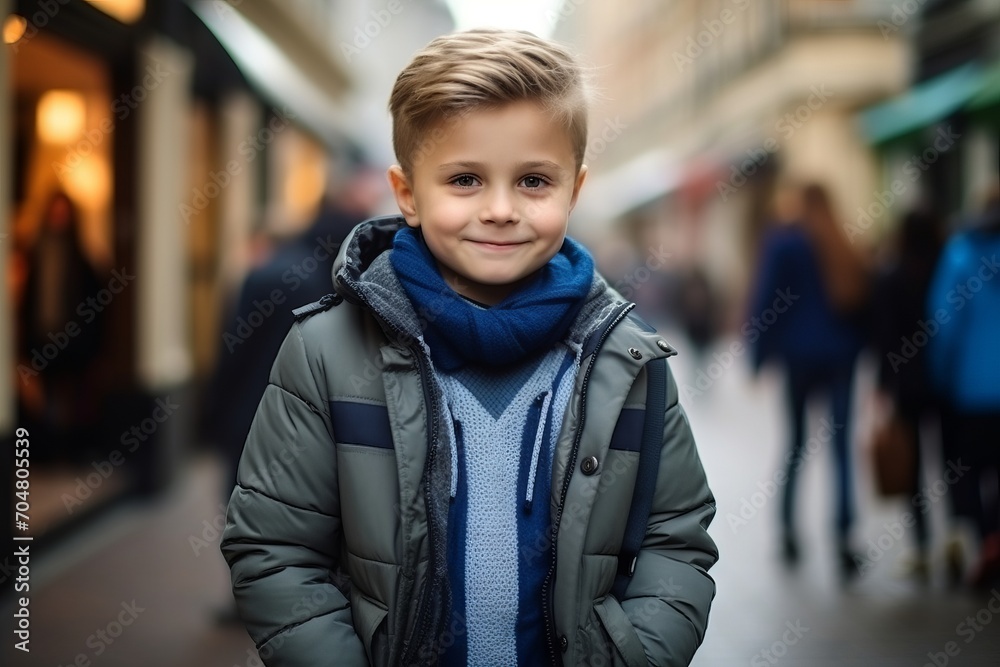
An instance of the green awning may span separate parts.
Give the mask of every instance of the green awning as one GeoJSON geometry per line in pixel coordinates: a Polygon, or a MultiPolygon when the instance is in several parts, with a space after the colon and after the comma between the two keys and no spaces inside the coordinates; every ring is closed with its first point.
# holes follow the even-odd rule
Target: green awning
{"type": "Polygon", "coordinates": [[[970,99],[967,108],[971,111],[978,112],[991,107],[1000,106],[1000,62],[995,64],[983,74],[979,91],[970,99]]]}
{"type": "Polygon", "coordinates": [[[932,79],[915,85],[898,97],[861,112],[860,120],[863,131],[871,143],[880,144],[928,126],[944,118],[967,103],[974,96],[981,92],[983,76],[981,68],[975,63],[969,63],[932,79]]]}

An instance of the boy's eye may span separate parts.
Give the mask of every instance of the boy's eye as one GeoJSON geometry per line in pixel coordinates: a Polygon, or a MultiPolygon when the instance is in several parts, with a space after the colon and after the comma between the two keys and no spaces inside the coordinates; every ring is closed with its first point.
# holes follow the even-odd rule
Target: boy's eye
{"type": "Polygon", "coordinates": [[[546,183],[546,181],[543,177],[535,175],[530,175],[532,176],[527,176],[522,179],[522,182],[525,187],[531,189],[535,189],[543,187],[546,183]]]}
{"type": "Polygon", "coordinates": [[[452,179],[451,183],[460,187],[467,188],[475,186],[477,182],[475,177],[467,174],[463,174],[456,177],[452,179]]]}

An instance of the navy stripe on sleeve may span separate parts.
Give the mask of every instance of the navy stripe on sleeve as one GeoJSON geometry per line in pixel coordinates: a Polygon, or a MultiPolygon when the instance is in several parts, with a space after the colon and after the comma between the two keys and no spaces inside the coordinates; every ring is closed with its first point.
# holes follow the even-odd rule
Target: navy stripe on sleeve
{"type": "Polygon", "coordinates": [[[393,444],[387,408],[382,406],[349,401],[330,401],[331,418],[335,437],[338,442],[392,449],[393,444]]]}

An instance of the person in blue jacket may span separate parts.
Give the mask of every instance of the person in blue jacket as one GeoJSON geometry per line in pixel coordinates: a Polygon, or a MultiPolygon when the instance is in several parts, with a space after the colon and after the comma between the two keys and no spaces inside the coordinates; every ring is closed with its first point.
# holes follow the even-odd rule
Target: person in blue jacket
{"type": "Polygon", "coordinates": [[[940,325],[937,333],[929,339],[927,347],[931,377],[946,406],[944,448],[947,459],[963,472],[950,487],[955,513],[973,518],[982,543],[979,561],[972,573],[971,584],[986,585],[1000,576],[1000,503],[996,494],[983,493],[983,488],[996,488],[1000,466],[1000,190],[990,196],[983,215],[971,229],[957,233],[946,244],[932,282],[927,305],[927,317],[940,325]]]}

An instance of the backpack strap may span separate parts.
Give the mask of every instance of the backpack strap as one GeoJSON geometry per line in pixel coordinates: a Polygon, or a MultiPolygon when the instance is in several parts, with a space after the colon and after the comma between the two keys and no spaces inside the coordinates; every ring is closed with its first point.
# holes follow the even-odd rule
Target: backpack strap
{"type": "Polygon", "coordinates": [[[632,501],[618,558],[618,572],[611,593],[621,601],[635,568],[636,562],[645,534],[658,475],[663,439],[664,416],[666,405],[666,358],[653,359],[646,365],[647,379],[647,397],[642,439],[640,446],[638,468],[632,501]]]}

